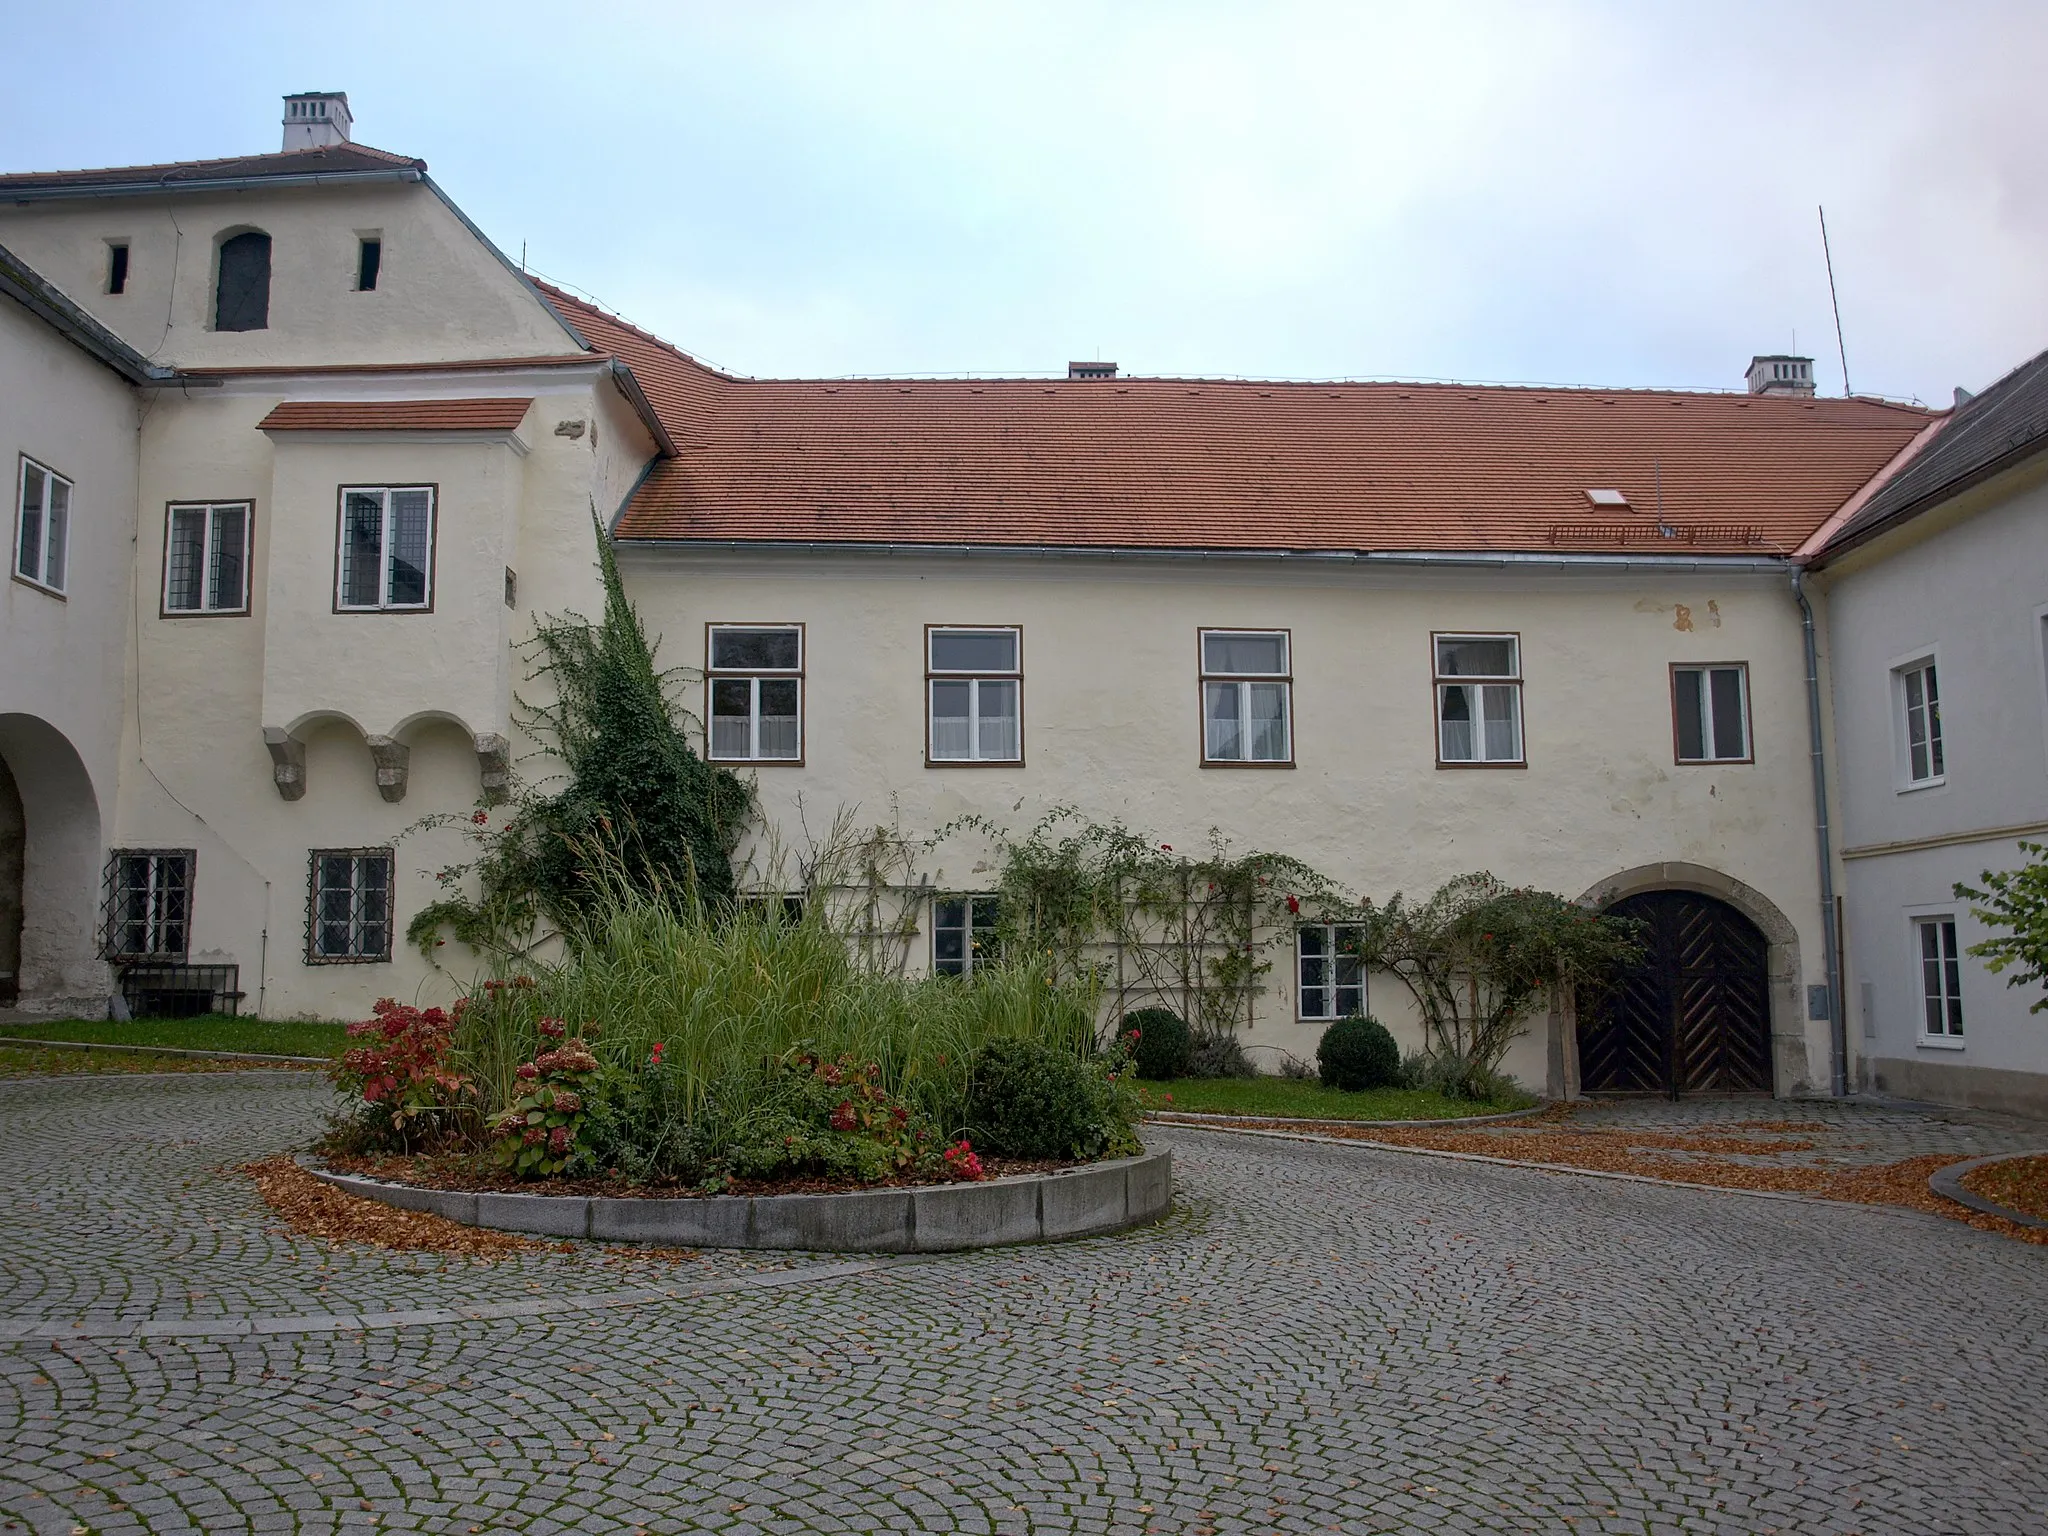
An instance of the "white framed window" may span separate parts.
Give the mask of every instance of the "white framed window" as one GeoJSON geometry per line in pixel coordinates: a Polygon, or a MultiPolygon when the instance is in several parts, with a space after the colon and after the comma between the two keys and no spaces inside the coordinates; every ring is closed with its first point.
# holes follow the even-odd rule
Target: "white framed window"
{"type": "Polygon", "coordinates": [[[172,503],[167,510],[163,599],[163,614],[247,614],[251,503],[228,503],[172,503]]]}
{"type": "Polygon", "coordinates": [[[1524,764],[1521,672],[1518,635],[1512,634],[1438,634],[1432,634],[1435,681],[1439,766],[1519,766],[1524,764]]]}
{"type": "Polygon", "coordinates": [[[1291,724],[1291,633],[1285,629],[1268,631],[1207,629],[1199,631],[1204,766],[1292,766],[1293,759],[1291,724]]]}
{"type": "Polygon", "coordinates": [[[104,876],[102,906],[104,958],[116,961],[182,958],[188,953],[195,849],[117,849],[111,851],[104,876]]]}
{"type": "Polygon", "coordinates": [[[1674,711],[1674,750],[1677,763],[1712,763],[1747,762],[1753,759],[1750,741],[1746,664],[1742,663],[1698,665],[1673,665],[1671,669],[1674,711]]]}
{"type": "Polygon", "coordinates": [[[429,486],[341,487],[336,590],[336,611],[424,611],[432,609],[436,487],[429,486]]]}
{"type": "Polygon", "coordinates": [[[1021,627],[976,627],[927,625],[928,764],[1021,763],[1023,756],[1021,713],[1021,627]]]}
{"type": "Polygon", "coordinates": [[[802,698],[805,635],[801,625],[712,624],[707,626],[708,755],[712,760],[795,764],[803,761],[802,698]]]}
{"type": "Polygon", "coordinates": [[[1955,918],[1951,916],[1916,917],[1914,925],[1920,963],[1923,1006],[1923,1034],[1930,1039],[1960,1041],[1964,1033],[1960,980],[1960,960],[1955,918]]]}
{"type": "Polygon", "coordinates": [[[394,921],[392,895],[394,855],[392,849],[313,849],[309,856],[309,892],[305,961],[309,964],[388,962],[391,958],[394,921]]]}
{"type": "Polygon", "coordinates": [[[931,923],[932,969],[935,974],[970,976],[977,967],[995,957],[1000,904],[996,895],[952,895],[933,898],[931,923]]]}
{"type": "Polygon", "coordinates": [[[1347,925],[1305,925],[1297,929],[1297,1016],[1303,1019],[1331,1020],[1361,1015],[1367,1011],[1367,987],[1365,973],[1358,954],[1359,928],[1347,925]]]}
{"type": "Polygon", "coordinates": [[[1893,673],[1901,752],[1901,768],[1904,788],[1917,788],[1939,784],[1945,781],[1945,754],[1942,729],[1938,675],[1935,658],[1926,657],[1895,669],[1893,673]]]}
{"type": "Polygon", "coordinates": [[[61,596],[66,591],[69,521],[73,482],[24,455],[19,462],[13,574],[19,579],[61,596]]]}

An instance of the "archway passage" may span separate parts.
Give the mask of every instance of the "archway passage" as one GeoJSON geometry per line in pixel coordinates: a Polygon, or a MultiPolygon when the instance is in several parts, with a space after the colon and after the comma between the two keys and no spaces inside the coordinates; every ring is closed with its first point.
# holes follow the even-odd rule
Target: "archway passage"
{"type": "Polygon", "coordinates": [[[1646,955],[1581,1016],[1579,1028],[1580,1079],[1582,1091],[1626,1093],[1769,1093],[1773,1086],[1767,940],[1755,924],[1729,904],[1695,892],[1668,890],[1641,893],[1614,903],[1607,912],[1641,922],[1646,955]]]}
{"type": "Polygon", "coordinates": [[[4,758],[0,758],[0,1007],[12,1007],[18,1000],[20,988],[21,948],[24,913],[24,884],[26,845],[26,823],[19,793],[4,758]]]}

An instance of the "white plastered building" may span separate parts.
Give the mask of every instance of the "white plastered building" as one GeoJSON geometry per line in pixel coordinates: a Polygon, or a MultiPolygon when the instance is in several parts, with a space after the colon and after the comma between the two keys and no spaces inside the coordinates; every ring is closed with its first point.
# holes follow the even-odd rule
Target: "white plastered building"
{"type": "MultiPolygon", "coordinates": [[[[1810,764],[1815,712],[1792,555],[1926,433],[1933,413],[1879,401],[1816,400],[1796,358],[1758,360],[1747,393],[1697,393],[1145,379],[1093,364],[1050,379],[752,380],[721,373],[506,261],[414,160],[353,144],[344,97],[289,98],[284,152],[173,166],[0,177],[0,247],[129,358],[127,375],[19,304],[0,330],[2,448],[73,486],[65,590],[17,576],[5,592],[0,751],[17,786],[14,843],[34,875],[24,880],[16,1006],[70,1011],[153,985],[276,1015],[360,1017],[377,997],[445,999],[467,979],[460,957],[416,953],[403,929],[468,849],[459,828],[541,744],[521,739],[513,700],[536,615],[596,609],[592,516],[615,538],[627,587],[670,664],[706,674],[689,692],[707,753],[754,777],[768,834],[787,842],[842,810],[920,837],[972,814],[1020,828],[1060,805],[1189,847],[1209,838],[1296,855],[1363,895],[1420,894],[1469,869],[1634,911],[1657,935],[1635,1017],[1541,1020],[1508,1060],[1518,1078],[1549,1090],[1825,1092],[1864,1071],[1842,1040],[1810,764]],[[13,387],[35,370],[63,372],[68,395],[13,387]]],[[[1256,1060],[1309,1057],[1330,1014],[1368,1006],[1413,1045],[1418,1027],[1388,979],[1344,975],[1313,933],[1279,951],[1241,1030],[1256,1060]]],[[[928,850],[917,962],[952,969],[991,880],[987,846],[966,835],[928,850]]]]}

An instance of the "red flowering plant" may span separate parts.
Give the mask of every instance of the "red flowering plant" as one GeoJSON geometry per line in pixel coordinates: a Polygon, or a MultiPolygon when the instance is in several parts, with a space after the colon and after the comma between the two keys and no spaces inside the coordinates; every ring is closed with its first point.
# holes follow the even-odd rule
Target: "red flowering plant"
{"type": "Polygon", "coordinates": [[[448,1061],[460,1013],[436,1007],[422,1009],[384,998],[374,1005],[372,1019],[348,1025],[347,1037],[364,1042],[347,1050],[329,1070],[330,1080],[355,1103],[362,1140],[378,1150],[411,1151],[427,1143],[444,1139],[456,1130],[460,1115],[475,1103],[475,1086],[448,1061]]]}
{"type": "Polygon", "coordinates": [[[598,1033],[595,1024],[586,1024],[572,1037],[560,1019],[542,1018],[538,1028],[545,1039],[557,1042],[517,1068],[514,1074],[521,1088],[519,1095],[491,1124],[495,1137],[491,1152],[497,1162],[523,1178],[551,1177],[562,1173],[582,1150],[580,1140],[588,1110],[590,1082],[600,1065],[586,1042],[598,1033]]]}

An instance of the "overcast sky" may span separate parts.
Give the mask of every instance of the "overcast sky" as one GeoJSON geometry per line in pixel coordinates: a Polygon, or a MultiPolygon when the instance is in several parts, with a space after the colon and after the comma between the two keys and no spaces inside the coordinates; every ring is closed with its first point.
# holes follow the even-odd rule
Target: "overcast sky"
{"type": "Polygon", "coordinates": [[[28,170],[208,157],[277,148],[282,93],[345,88],[361,142],[426,158],[436,179],[505,250],[715,363],[748,374],[1048,371],[1097,354],[1140,373],[1430,377],[1638,386],[1733,387],[1753,352],[1801,349],[1816,357],[1823,391],[1842,389],[1815,206],[1826,204],[1852,380],[1858,390],[1947,402],[1952,385],[1980,388],[2048,342],[2048,4],[1353,4],[735,3],[242,6],[109,3],[12,9],[7,90],[0,92],[0,166],[28,170]]]}

